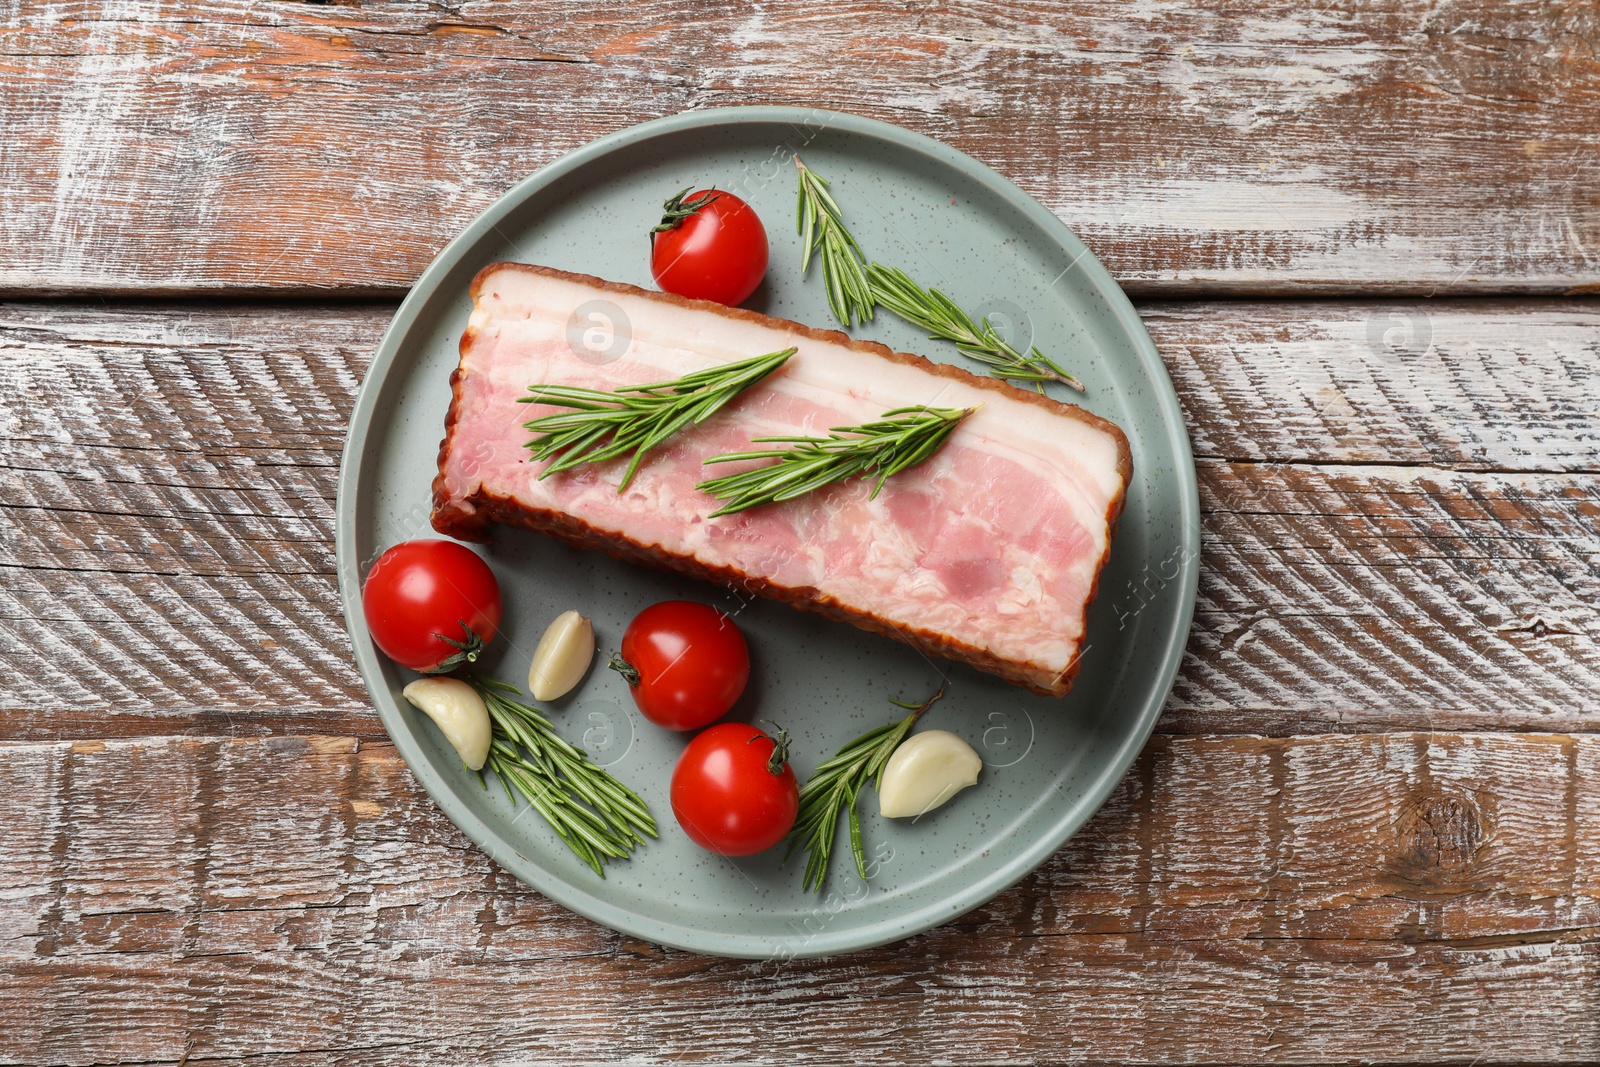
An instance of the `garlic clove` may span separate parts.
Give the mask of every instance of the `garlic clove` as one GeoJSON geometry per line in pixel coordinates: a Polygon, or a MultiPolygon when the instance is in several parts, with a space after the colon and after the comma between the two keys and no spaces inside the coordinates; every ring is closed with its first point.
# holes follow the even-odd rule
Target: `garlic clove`
{"type": "Polygon", "coordinates": [[[542,701],[554,700],[569,693],[583,678],[595,655],[595,640],[591,620],[570,609],[561,615],[547,628],[534,653],[529,674],[529,691],[534,699],[542,701]]]}
{"type": "Polygon", "coordinates": [[[962,789],[976,784],[982,765],[982,759],[967,742],[951,732],[942,730],[926,730],[913,735],[901,744],[890,757],[882,773],[879,792],[880,813],[887,818],[916,817],[936,809],[962,789]]]}
{"type": "Polygon", "coordinates": [[[455,678],[431,677],[417,680],[406,686],[401,693],[408,701],[431,718],[458,753],[468,769],[476,771],[484,767],[491,744],[491,727],[489,715],[483,699],[468,683],[455,678]]]}

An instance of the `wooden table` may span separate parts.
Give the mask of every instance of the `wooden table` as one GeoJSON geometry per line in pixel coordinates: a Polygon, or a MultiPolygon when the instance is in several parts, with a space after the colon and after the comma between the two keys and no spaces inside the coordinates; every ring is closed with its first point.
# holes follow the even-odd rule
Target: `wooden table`
{"type": "Polygon", "coordinates": [[[964,2],[307,4],[188,0],[0,4],[0,566],[0,1060],[9,1063],[397,1063],[746,1060],[758,1062],[1578,1063],[1600,1060],[1600,302],[1600,201],[1600,18],[1585,0],[1337,0],[1330,4],[964,2]],[[1012,177],[1077,229],[1140,304],[1189,417],[1205,509],[1200,602],[1183,672],[1148,750],[1090,826],[1023,884],[944,928],[883,949],[823,961],[737,963],[659,949],[580,919],[513,881],[445,820],[394,753],[356,677],[333,582],[333,502],[339,451],[353,394],[397,299],[444,242],[513,181],[596,136],[666,112],[756,101],[842,108],[943,138],[1012,177]]]}

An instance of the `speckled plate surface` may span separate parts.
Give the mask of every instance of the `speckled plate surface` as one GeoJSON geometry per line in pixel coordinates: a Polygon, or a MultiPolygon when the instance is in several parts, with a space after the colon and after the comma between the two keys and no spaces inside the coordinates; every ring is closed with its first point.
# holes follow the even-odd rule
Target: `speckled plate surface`
{"type": "MultiPolygon", "coordinates": [[[[835,113],[776,107],[683,113],[595,140],[519,184],[467,228],[430,266],[398,312],[376,355],[355,407],[339,483],[337,542],[340,588],[359,666],[383,722],[415,776],[462,830],[516,877],[582,915],[652,942],[718,955],[782,959],[847,952],[920,933],[978,906],[1027,874],[1072,836],[1104,801],[1144,744],[1177,672],[1196,594],[1199,513],[1193,464],[1176,397],[1151,341],[1119,287],[1065,225],[1005,179],[959,151],[890,125],[835,113]],[[816,326],[831,325],[817,268],[802,280],[793,221],[795,152],[831,181],[862,247],[1005,327],[1021,348],[1034,341],[1088,384],[1086,398],[1058,393],[1121,425],[1131,441],[1136,474],[1090,624],[1084,667],[1067,699],[1040,698],[962,666],[930,661],[907,647],[773,603],[748,601],[718,587],[613,561],[524,531],[505,530],[485,553],[504,587],[507,618],[489,669],[522,685],[533,646],[551,618],[574,606],[594,618],[601,646],[615,646],[631,616],[662,598],[698,598],[736,614],[753,650],[752,683],[731,718],[777,720],[793,735],[792,762],[801,777],[850,738],[897,715],[888,698],[922,699],[948,675],[949,693],[925,722],[963,735],[986,759],[981,784],[916,822],[881,820],[870,792],[863,800],[869,879],[859,879],[841,840],[825,893],[800,891],[800,858],[783,867],[781,850],[739,861],[704,854],[677,829],[667,799],[670,770],[687,737],[659,730],[637,716],[621,678],[599,667],[551,710],[559,728],[648,800],[662,835],[598,879],[541,821],[468,773],[434,728],[398,696],[410,676],[375,652],[359,610],[359,585],[376,553],[396,541],[429,534],[430,490],[473,273],[496,259],[532,261],[650,287],[645,236],[666,196],[686,186],[717,185],[746,197],[767,224],[772,250],[768,279],[746,306],[816,326]]],[[[963,362],[954,350],[885,315],[855,333],[938,360],[963,362]]]]}

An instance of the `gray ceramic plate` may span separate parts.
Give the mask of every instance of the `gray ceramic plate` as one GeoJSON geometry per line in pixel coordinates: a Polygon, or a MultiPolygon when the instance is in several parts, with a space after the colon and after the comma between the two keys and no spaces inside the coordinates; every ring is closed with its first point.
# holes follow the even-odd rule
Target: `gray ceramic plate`
{"type": "MultiPolygon", "coordinates": [[[[1117,284],[1063,223],[1009,182],[961,152],[893,126],[836,113],[774,108],[737,108],[684,114],[626,129],[577,150],[513,188],[442,251],[403,304],[378,351],[355,407],[339,485],[337,541],[341,593],[358,664],[384,724],[413,773],[453,821],[506,870],[579,914],[653,942],[716,955],[779,958],[833,954],[885,943],[934,927],[983,903],[1033,870],[1087,821],[1135,759],[1156,720],[1179,665],[1197,588],[1198,510],[1193,462],[1176,397],[1152,343],[1117,284]],[[645,238],[665,197],[686,186],[715,184],[744,196],[767,223],[772,248],[768,279],[747,306],[808,324],[831,325],[819,276],[799,276],[792,157],[795,151],[831,181],[858,238],[873,257],[905,269],[1060,360],[1089,385],[1083,405],[1122,426],[1131,440],[1136,474],[1091,622],[1084,668],[1069,698],[1040,698],[964,667],[930,661],[899,644],[769,602],[744,602],[728,590],[586,554],[534,534],[506,529],[485,553],[504,586],[506,621],[491,670],[522,685],[534,643],[555,615],[575,606],[594,618],[601,645],[614,647],[631,616],[662,598],[699,598],[736,614],[753,650],[752,684],[731,717],[776,720],[793,735],[792,762],[801,778],[847,740],[898,715],[888,698],[922,699],[949,676],[949,693],[925,722],[963,735],[986,759],[981,784],[915,823],[879,819],[871,793],[864,800],[869,879],[859,880],[841,840],[826,893],[800,891],[800,858],[783,867],[781,850],[737,862],[700,852],[676,827],[667,799],[669,772],[686,738],[659,730],[637,716],[621,678],[599,667],[552,711],[559,728],[642,794],[656,814],[662,835],[598,879],[540,821],[465,770],[429,722],[398,697],[409,677],[373,649],[359,609],[359,585],[375,554],[396,541],[428,534],[429,492],[473,273],[502,258],[541,263],[650,287],[645,238]]],[[[951,348],[883,315],[856,333],[939,360],[962,361],[951,348]]]]}

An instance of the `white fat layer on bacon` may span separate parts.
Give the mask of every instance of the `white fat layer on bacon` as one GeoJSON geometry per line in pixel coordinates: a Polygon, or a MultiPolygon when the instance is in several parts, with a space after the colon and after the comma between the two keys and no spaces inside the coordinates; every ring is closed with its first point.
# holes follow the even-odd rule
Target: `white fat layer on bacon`
{"type": "Polygon", "coordinates": [[[448,496],[464,502],[479,490],[572,515],[597,530],[789,587],[807,588],[902,628],[932,631],[1025,667],[1046,686],[1070,664],[1082,641],[1087,602],[1108,542],[1107,512],[1123,491],[1118,440],[1102,428],[1042,405],[785,329],[530,272],[502,269],[485,278],[470,322],[475,337],[463,355],[460,408],[444,474],[448,496]],[[798,350],[786,365],[703,425],[681,433],[648,457],[626,492],[616,493],[624,461],[538,479],[543,466],[528,458],[526,421],[559,408],[517,402],[534,382],[602,388],[657,381],[793,346],[798,350]],[[694,484],[737,465],[702,466],[705,456],[746,449],[750,437],[825,433],[829,428],[873,421],[892,408],[914,406],[977,407],[933,458],[889,480],[876,500],[867,500],[870,484],[859,479],[786,503],[710,520],[717,503],[694,484]],[[598,299],[622,311],[630,340],[619,358],[606,362],[568,343],[569,324],[579,306],[598,299]]]}

